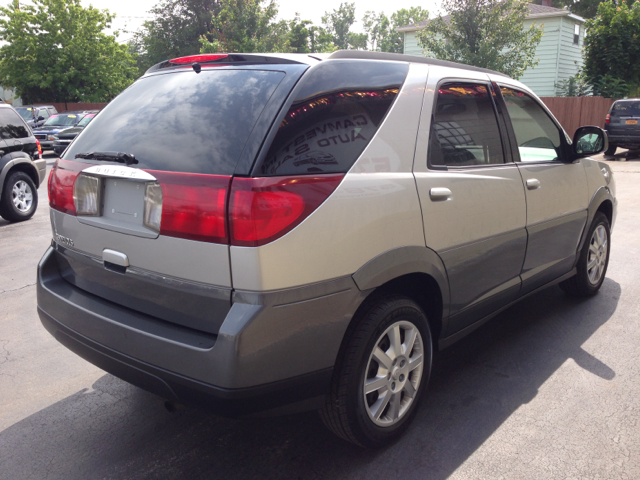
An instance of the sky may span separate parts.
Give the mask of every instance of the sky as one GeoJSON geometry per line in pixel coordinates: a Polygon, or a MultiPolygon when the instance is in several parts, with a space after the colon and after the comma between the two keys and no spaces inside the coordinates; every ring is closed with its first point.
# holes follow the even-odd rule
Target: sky
{"type": "MultiPolygon", "coordinates": [[[[82,0],[82,4],[86,7],[90,5],[100,9],[108,9],[117,15],[113,25],[113,29],[122,31],[118,40],[124,42],[132,35],[123,31],[134,31],[138,29],[145,20],[152,18],[148,12],[159,0],[82,0]]],[[[358,21],[353,27],[353,31],[361,31],[361,20],[367,10],[371,10],[384,13],[389,16],[398,9],[419,6],[428,10],[432,16],[437,13],[442,0],[395,0],[391,2],[380,0],[354,0],[356,5],[356,17],[358,21]]],[[[313,1],[279,0],[279,19],[290,19],[294,17],[296,12],[300,13],[302,19],[307,19],[321,25],[321,18],[324,13],[338,8],[343,0],[325,0],[321,2],[313,1]]]]}

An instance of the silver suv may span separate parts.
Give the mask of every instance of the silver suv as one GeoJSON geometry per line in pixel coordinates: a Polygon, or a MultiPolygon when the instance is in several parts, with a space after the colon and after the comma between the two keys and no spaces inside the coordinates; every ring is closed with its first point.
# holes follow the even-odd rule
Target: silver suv
{"type": "Polygon", "coordinates": [[[38,312],[45,327],[63,345],[104,370],[173,402],[204,404],[223,415],[288,412],[319,408],[324,423],[342,438],[363,446],[380,446],[393,440],[408,427],[429,379],[433,352],[457,341],[518,300],[556,283],[571,295],[595,295],[605,278],[617,201],[612,173],[606,164],[584,158],[607,148],[606,134],[598,127],[581,127],[572,142],[546,108],[526,86],[498,72],[412,56],[341,50],[329,56],[216,54],[179,58],[157,64],[101,111],[63,154],[50,176],[49,190],[54,238],[38,269],[38,312]]]}

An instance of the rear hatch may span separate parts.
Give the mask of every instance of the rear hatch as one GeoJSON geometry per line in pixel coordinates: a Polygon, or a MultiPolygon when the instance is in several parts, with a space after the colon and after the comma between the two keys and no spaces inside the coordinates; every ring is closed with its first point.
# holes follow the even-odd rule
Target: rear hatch
{"type": "Polygon", "coordinates": [[[63,278],[81,290],[164,321],[215,334],[231,306],[231,282],[227,221],[225,212],[231,178],[235,175],[248,175],[265,135],[289,93],[308,65],[269,59],[268,63],[248,65],[245,57],[244,65],[226,64],[162,68],[140,79],[111,102],[80,134],[60,159],[50,178],[50,199],[58,266],[63,278]]]}
{"type": "Polygon", "coordinates": [[[610,135],[625,136],[640,137],[640,100],[630,100],[628,101],[621,101],[617,102],[613,105],[610,113],[610,117],[607,129],[610,135]]]}

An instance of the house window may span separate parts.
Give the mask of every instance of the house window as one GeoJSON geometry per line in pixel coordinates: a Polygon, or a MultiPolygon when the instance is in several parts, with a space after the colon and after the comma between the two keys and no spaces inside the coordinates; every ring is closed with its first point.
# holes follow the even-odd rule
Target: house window
{"type": "Polygon", "coordinates": [[[580,31],[580,24],[575,24],[574,29],[574,33],[573,44],[578,45],[579,45],[580,31]]]}

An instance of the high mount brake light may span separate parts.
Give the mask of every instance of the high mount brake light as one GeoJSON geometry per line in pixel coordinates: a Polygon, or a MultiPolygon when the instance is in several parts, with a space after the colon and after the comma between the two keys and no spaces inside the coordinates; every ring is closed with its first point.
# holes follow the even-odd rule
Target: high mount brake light
{"type": "Polygon", "coordinates": [[[231,187],[229,214],[231,245],[238,246],[258,246],[266,244],[283,236],[297,226],[328,198],[342,180],[344,174],[329,174],[331,175],[273,177],[257,178],[234,178],[231,187]]]}
{"type": "Polygon", "coordinates": [[[175,64],[183,64],[204,63],[219,60],[229,56],[226,54],[204,54],[202,55],[195,55],[176,58],[169,60],[170,63],[175,64]]]}

